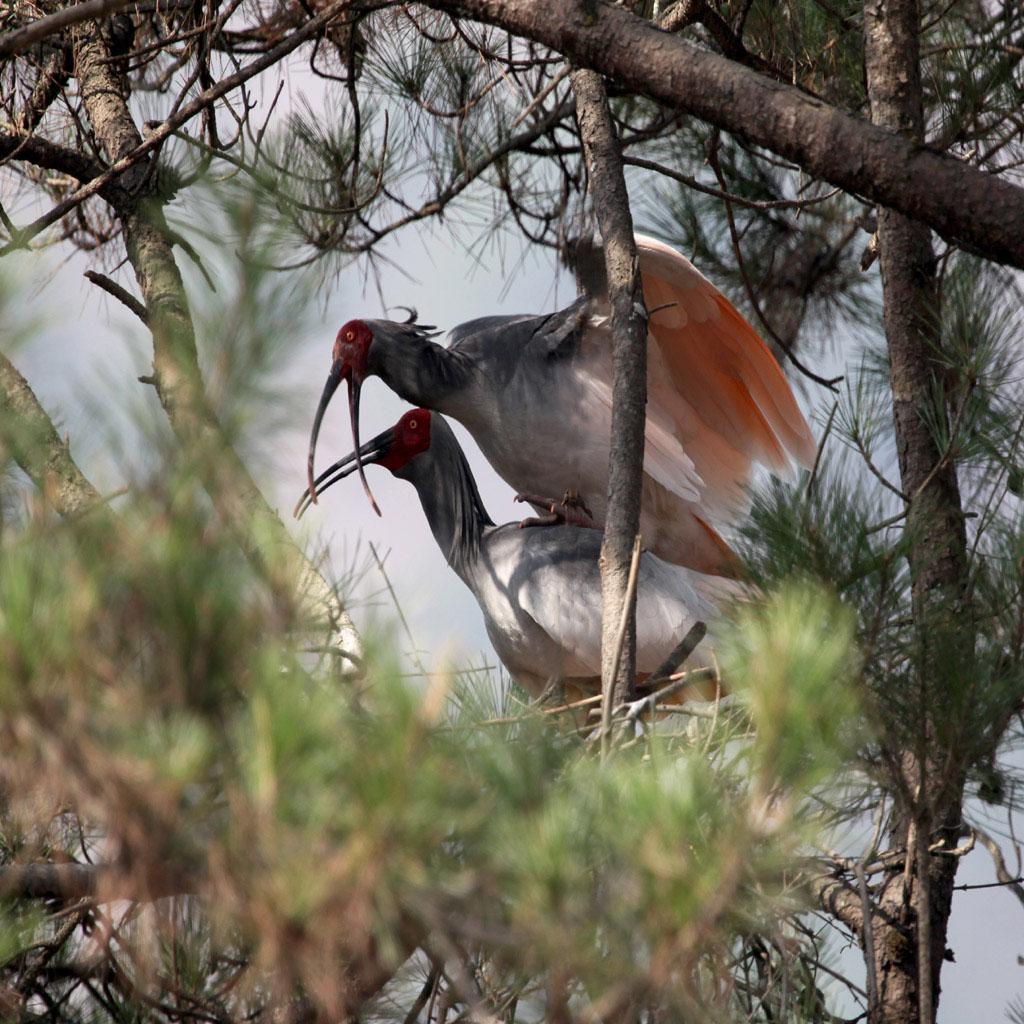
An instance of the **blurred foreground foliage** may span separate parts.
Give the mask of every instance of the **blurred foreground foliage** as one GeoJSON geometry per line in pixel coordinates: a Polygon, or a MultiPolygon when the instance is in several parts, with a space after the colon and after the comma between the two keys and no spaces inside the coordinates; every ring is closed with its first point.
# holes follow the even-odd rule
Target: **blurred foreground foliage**
{"type": "MultiPolygon", "coordinates": [[[[439,674],[426,686],[403,679],[384,638],[369,638],[363,676],[344,676],[334,662],[306,652],[302,618],[250,568],[180,460],[118,507],[59,522],[42,507],[5,536],[0,556],[0,700],[2,704],[2,858],[7,864],[91,865],[89,885],[73,893],[53,892],[34,917],[6,868],[2,996],[28,1020],[244,1020],[303,996],[303,1012],[387,1017],[425,971],[456,1013],[529,1020],[560,1002],[601,1017],[631,1005],[725,1018],[737,1000],[768,996],[731,974],[737,951],[754,934],[806,967],[794,914],[802,907],[799,861],[824,823],[812,795],[831,786],[852,745],[854,654],[851,618],[822,595],[798,589],[740,617],[734,644],[723,651],[741,708],[690,721],[683,733],[659,725],[602,764],[588,747],[587,733],[509,695],[503,708],[439,674]]],[[[786,997],[795,1013],[812,980],[786,997]]]]}
{"type": "MultiPolygon", "coordinates": [[[[0,1017],[79,1022],[413,1019],[427,1008],[432,1020],[610,1019],[628,1012],[675,1019],[827,1019],[822,941],[808,921],[804,881],[815,845],[833,823],[830,797],[846,786],[862,733],[853,617],[824,590],[805,582],[740,611],[718,651],[733,694],[725,702],[674,709],[600,761],[585,717],[527,704],[515,688],[451,671],[409,680],[389,635],[368,636],[356,662],[319,643],[301,600],[302,580],[291,554],[268,543],[254,562],[208,495],[211,475],[232,473],[232,461],[151,436],[149,465],[116,500],[59,518],[42,494],[7,516],[0,549],[0,1017]]],[[[246,427],[244,386],[272,376],[273,356],[251,318],[233,330],[230,310],[242,310],[259,274],[243,259],[224,313],[210,320],[231,338],[215,380],[227,437],[246,427]]],[[[8,454],[46,443],[8,410],[0,421],[8,454]]]]}

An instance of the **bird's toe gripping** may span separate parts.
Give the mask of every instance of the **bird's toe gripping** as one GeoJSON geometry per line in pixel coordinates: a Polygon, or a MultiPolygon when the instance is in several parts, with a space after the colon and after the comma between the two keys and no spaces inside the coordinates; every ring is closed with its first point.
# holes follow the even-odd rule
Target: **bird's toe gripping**
{"type": "Polygon", "coordinates": [[[554,500],[527,493],[516,494],[514,501],[525,502],[550,510],[548,515],[524,518],[519,524],[520,529],[528,527],[552,525],[563,523],[584,528],[599,529],[589,509],[575,490],[568,490],[561,501],[554,500]]]}

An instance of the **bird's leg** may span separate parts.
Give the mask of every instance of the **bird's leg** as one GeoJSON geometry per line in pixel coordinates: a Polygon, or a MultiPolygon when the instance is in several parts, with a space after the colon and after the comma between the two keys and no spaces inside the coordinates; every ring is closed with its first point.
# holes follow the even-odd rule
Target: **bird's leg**
{"type": "Polygon", "coordinates": [[[549,509],[549,515],[526,518],[519,523],[520,528],[564,523],[584,528],[599,529],[589,509],[576,489],[568,489],[560,501],[525,493],[516,494],[514,501],[527,502],[533,505],[549,509]]]}

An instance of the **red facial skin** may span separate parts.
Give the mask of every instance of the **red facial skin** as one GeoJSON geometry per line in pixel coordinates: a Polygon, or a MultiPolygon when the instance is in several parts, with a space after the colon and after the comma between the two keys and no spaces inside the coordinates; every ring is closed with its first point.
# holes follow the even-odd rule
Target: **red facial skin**
{"type": "Polygon", "coordinates": [[[342,377],[361,385],[365,377],[369,348],[373,340],[373,334],[361,320],[352,320],[345,324],[338,333],[333,350],[333,361],[342,368],[342,377]]]}
{"type": "Polygon", "coordinates": [[[395,439],[384,455],[376,460],[378,464],[395,473],[417,455],[427,450],[430,445],[430,411],[422,408],[409,411],[402,416],[394,428],[395,439]]]}

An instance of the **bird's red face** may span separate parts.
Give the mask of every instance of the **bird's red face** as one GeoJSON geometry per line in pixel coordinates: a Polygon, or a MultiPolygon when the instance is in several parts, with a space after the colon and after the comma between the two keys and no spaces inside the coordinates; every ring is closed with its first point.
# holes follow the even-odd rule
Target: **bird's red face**
{"type": "Polygon", "coordinates": [[[427,450],[430,445],[430,424],[431,414],[429,410],[420,408],[404,414],[392,429],[393,440],[387,450],[379,457],[372,460],[394,472],[400,469],[416,456],[427,450]]]}
{"type": "Polygon", "coordinates": [[[369,350],[374,335],[362,320],[351,320],[343,326],[337,335],[333,350],[333,364],[339,367],[343,379],[349,380],[358,388],[365,378],[369,350]]]}
{"type": "MultiPolygon", "coordinates": [[[[429,448],[431,441],[431,411],[422,408],[406,412],[393,427],[383,432],[349,455],[337,462],[321,474],[312,482],[314,486],[320,486],[321,493],[341,479],[365,465],[376,463],[383,466],[395,474],[414,458],[429,448]]],[[[313,486],[304,492],[295,509],[295,517],[301,517],[313,500],[313,486]]]]}
{"type": "Polygon", "coordinates": [[[351,427],[356,455],[356,465],[365,491],[375,511],[380,515],[380,511],[365,478],[360,455],[358,420],[359,399],[361,387],[366,375],[369,351],[373,340],[373,333],[362,320],[351,320],[342,327],[337,336],[333,348],[331,369],[324,387],[313,425],[308,455],[307,469],[311,501],[316,504],[317,496],[314,475],[314,462],[316,443],[322,419],[330,401],[342,380],[346,381],[348,389],[351,427]]]}

